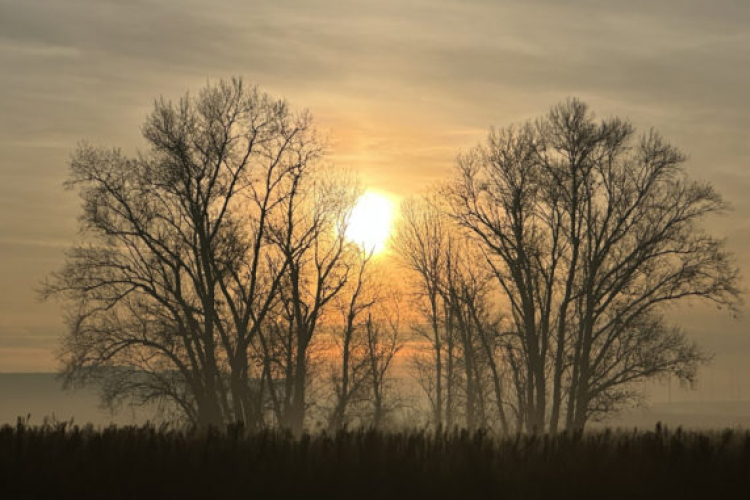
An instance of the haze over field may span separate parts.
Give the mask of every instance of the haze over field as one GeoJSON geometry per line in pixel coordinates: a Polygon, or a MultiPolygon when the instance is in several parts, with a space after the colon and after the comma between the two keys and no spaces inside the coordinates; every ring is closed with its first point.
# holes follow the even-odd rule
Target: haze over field
{"type": "MultiPolygon", "coordinates": [[[[43,373],[0,373],[0,392],[2,399],[0,406],[0,425],[16,423],[18,417],[28,418],[30,424],[40,424],[47,418],[59,422],[72,421],[77,424],[91,423],[97,426],[106,426],[112,423],[119,425],[140,425],[148,421],[162,420],[155,407],[136,408],[125,405],[114,412],[101,407],[95,387],[79,388],[72,391],[63,391],[60,382],[53,374],[43,373]]],[[[679,426],[697,429],[720,429],[731,427],[750,428],[750,403],[746,400],[710,400],[706,401],[690,400],[673,401],[666,392],[666,387],[662,391],[656,390],[651,402],[645,407],[627,410],[613,416],[604,422],[591,423],[592,430],[607,427],[637,428],[649,431],[657,420],[673,429],[679,426]]],[[[409,393],[417,395],[419,391],[411,378],[402,378],[401,389],[409,385],[409,393]]]]}
{"type": "MultiPolygon", "coordinates": [[[[653,126],[690,157],[686,167],[692,178],[710,181],[734,208],[724,217],[710,222],[713,233],[726,237],[747,282],[750,277],[750,95],[750,5],[742,1],[587,2],[462,2],[222,2],[221,7],[201,1],[0,1],[0,291],[0,372],[51,372],[57,368],[54,354],[64,328],[62,309],[54,303],[38,303],[36,292],[42,279],[62,264],[65,250],[76,236],[78,205],[75,195],[62,189],[69,157],[80,139],[133,152],[144,144],[138,130],[159,93],[171,99],[223,77],[240,75],[273,95],[286,97],[293,106],[310,108],[320,129],[329,136],[332,162],[359,172],[365,185],[396,200],[418,192],[449,175],[457,152],[483,140],[490,126],[506,126],[544,113],[550,105],[574,95],[589,103],[598,116],[627,116],[640,130],[653,126]]],[[[717,354],[713,364],[701,370],[696,393],[663,384],[652,389],[656,401],[750,400],[750,317],[735,318],[707,307],[681,306],[670,313],[703,348],[717,354]]]]}

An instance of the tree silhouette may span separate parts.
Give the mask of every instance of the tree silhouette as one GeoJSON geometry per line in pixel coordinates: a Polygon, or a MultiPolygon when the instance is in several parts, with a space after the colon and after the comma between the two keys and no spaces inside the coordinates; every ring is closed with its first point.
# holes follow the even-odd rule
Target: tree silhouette
{"type": "MultiPolygon", "coordinates": [[[[213,425],[238,420],[256,426],[264,419],[263,376],[271,376],[253,357],[263,334],[292,302],[290,317],[302,343],[308,341],[321,307],[348,278],[339,264],[346,245],[334,231],[355,198],[354,185],[338,182],[334,176],[322,181],[316,173],[323,149],[313,130],[310,114],[290,112],[288,105],[234,79],[205,87],[196,97],[186,96],[176,103],[158,99],[142,130],[149,149],[129,157],[119,150],[81,145],[71,159],[68,187],[77,190],[82,200],[81,242],[68,253],[66,265],[49,279],[42,294],[62,296],[69,304],[69,330],[61,353],[68,382],[93,379],[101,381],[106,401],[113,403],[132,396],[138,401],[168,401],[196,425],[213,425]],[[314,262],[319,295],[308,305],[302,289],[308,281],[308,262],[314,262]]],[[[297,425],[301,425],[300,404],[304,404],[304,390],[295,382],[302,403],[295,401],[297,425]]]]}
{"type": "Polygon", "coordinates": [[[738,272],[722,243],[702,230],[701,221],[724,210],[726,205],[710,184],[688,180],[682,167],[684,156],[652,130],[638,138],[632,125],[617,118],[595,121],[585,104],[573,99],[552,108],[546,116],[525,125],[491,132],[487,141],[459,158],[456,177],[446,190],[452,218],[472,235],[482,250],[508,306],[514,326],[512,349],[521,355],[516,388],[524,412],[526,430],[557,430],[564,410],[567,429],[581,429],[590,418],[612,410],[638,396],[632,382],[660,375],[673,375],[690,383],[704,355],[675,328],[667,325],[662,316],[665,306],[693,296],[732,308],[738,304],[738,272]]]}
{"type": "MultiPolygon", "coordinates": [[[[114,405],[130,397],[138,403],[154,401],[200,427],[240,421],[251,429],[275,423],[301,433],[311,406],[321,407],[307,389],[320,375],[310,371],[321,326],[339,340],[337,353],[330,353],[327,365],[335,367],[326,388],[334,403],[323,418],[331,431],[355,423],[382,426],[392,408],[391,369],[403,342],[398,289],[375,279],[372,256],[344,238],[350,215],[360,192],[356,178],[320,164],[324,149],[314,132],[308,112],[292,113],[286,104],[234,79],[207,86],[195,97],[185,96],[176,104],[159,98],[141,130],[149,148],[135,155],[82,144],[71,158],[69,188],[77,190],[82,201],[80,242],[69,251],[65,265],[46,282],[42,295],[62,297],[69,306],[69,327],[61,354],[67,383],[99,381],[105,402],[114,405]]],[[[546,116],[524,125],[491,132],[486,142],[459,156],[454,179],[423,198],[405,200],[392,244],[402,268],[409,273],[414,299],[410,304],[423,318],[411,325],[428,349],[413,357],[418,379],[431,403],[430,421],[436,426],[497,427],[503,432],[581,430],[588,421],[638,399],[636,381],[671,375],[691,384],[705,355],[663,316],[665,306],[695,297],[732,309],[739,305],[738,272],[722,242],[702,229],[703,220],[727,208],[711,185],[688,180],[683,169],[684,156],[652,130],[639,138],[631,124],[617,118],[596,121],[584,103],[573,99],[552,108],[546,116]]]]}

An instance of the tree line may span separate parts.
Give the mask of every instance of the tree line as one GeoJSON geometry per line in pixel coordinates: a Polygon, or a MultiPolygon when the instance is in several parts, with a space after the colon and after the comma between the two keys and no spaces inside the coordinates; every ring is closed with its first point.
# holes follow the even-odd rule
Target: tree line
{"type": "Polygon", "coordinates": [[[711,185],[686,178],[683,154],[653,131],[638,136],[632,124],[617,118],[596,120],[585,104],[572,98],[527,124],[491,131],[486,141],[458,156],[451,179],[404,201],[389,245],[394,258],[381,257],[345,238],[349,215],[361,192],[356,176],[325,164],[325,148],[307,111],[300,112],[237,79],[215,83],[176,103],[159,99],[141,129],[149,148],[136,154],[81,144],[71,158],[69,186],[82,200],[80,241],[67,253],[66,264],[45,283],[44,296],[61,296],[68,306],[68,328],[60,354],[67,382],[99,382],[105,402],[155,402],[198,427],[242,421],[249,429],[277,426],[300,432],[316,414],[330,430],[357,425],[380,427],[393,423],[400,401],[394,370],[396,356],[405,358],[428,403],[427,423],[442,427],[493,428],[501,432],[574,430],[639,398],[638,381],[671,375],[691,384],[706,355],[663,316],[667,306],[693,297],[735,310],[739,303],[739,273],[723,242],[705,232],[701,223],[727,206],[711,185]],[[386,266],[397,266],[406,280],[387,280],[386,266]]]}

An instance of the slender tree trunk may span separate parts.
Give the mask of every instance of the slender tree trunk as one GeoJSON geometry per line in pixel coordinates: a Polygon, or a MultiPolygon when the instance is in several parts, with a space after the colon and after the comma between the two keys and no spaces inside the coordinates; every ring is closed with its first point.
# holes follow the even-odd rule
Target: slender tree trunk
{"type": "MultiPolygon", "coordinates": [[[[469,337],[470,333],[465,328],[465,322],[460,320],[459,330],[461,334],[462,345],[464,353],[464,364],[466,395],[466,427],[473,430],[476,426],[477,394],[477,388],[475,382],[475,373],[473,349],[469,337]]],[[[460,312],[456,315],[460,316],[460,312]]]]}
{"type": "Polygon", "coordinates": [[[303,431],[306,407],[307,358],[306,357],[307,343],[304,338],[305,332],[300,332],[301,334],[298,340],[294,374],[294,380],[289,422],[289,427],[294,433],[299,434],[303,431]]]}
{"type": "Polygon", "coordinates": [[[442,343],[440,336],[437,299],[435,290],[429,292],[430,296],[431,318],[433,338],[433,343],[435,355],[436,383],[435,416],[435,424],[438,429],[443,426],[443,389],[442,380],[443,376],[442,343]]]}
{"type": "Polygon", "coordinates": [[[494,391],[499,419],[502,427],[503,434],[507,435],[509,432],[508,424],[504,409],[502,383],[492,349],[487,338],[486,333],[483,329],[479,329],[479,334],[485,353],[492,377],[494,391]]]}
{"type": "Polygon", "coordinates": [[[446,326],[445,330],[447,351],[446,368],[446,386],[445,424],[447,429],[451,429],[455,423],[454,403],[455,397],[454,383],[455,375],[455,345],[453,315],[450,311],[446,311],[446,326]]]}
{"type": "Polygon", "coordinates": [[[333,432],[341,428],[345,424],[348,402],[350,397],[349,390],[349,381],[350,347],[353,328],[353,318],[349,315],[346,327],[343,347],[341,371],[341,386],[329,425],[329,431],[333,432]]]}

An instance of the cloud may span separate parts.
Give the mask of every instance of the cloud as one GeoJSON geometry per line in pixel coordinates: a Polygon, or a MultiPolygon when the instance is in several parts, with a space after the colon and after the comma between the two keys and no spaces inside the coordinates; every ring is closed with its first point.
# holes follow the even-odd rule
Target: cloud
{"type": "Polygon", "coordinates": [[[715,183],[736,209],[713,228],[726,236],[749,270],[750,240],[745,221],[750,214],[750,169],[750,114],[750,3],[743,0],[682,0],[615,2],[534,0],[529,2],[421,0],[230,1],[0,0],[0,244],[0,317],[12,315],[15,326],[35,327],[52,306],[38,306],[31,291],[42,273],[38,258],[53,269],[64,256],[55,246],[74,238],[78,200],[61,190],[69,154],[80,139],[133,151],[142,145],[139,128],[155,97],[162,94],[172,99],[203,86],[207,80],[238,74],[272,94],[286,96],[293,106],[311,108],[321,129],[330,132],[334,161],[358,170],[372,187],[405,196],[449,174],[456,153],[481,141],[490,125],[503,126],[536,116],[571,94],[587,100],[599,116],[625,115],[641,128],[654,126],[690,155],[690,174],[715,183]]]}

